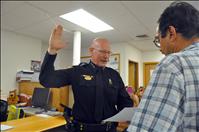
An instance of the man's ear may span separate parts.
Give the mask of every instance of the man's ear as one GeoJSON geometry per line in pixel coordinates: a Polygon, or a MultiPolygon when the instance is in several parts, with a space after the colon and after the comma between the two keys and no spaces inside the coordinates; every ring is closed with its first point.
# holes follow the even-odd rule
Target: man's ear
{"type": "Polygon", "coordinates": [[[169,26],[168,30],[170,41],[174,42],[176,40],[177,36],[177,32],[175,27],[173,26],[169,26]]]}
{"type": "Polygon", "coordinates": [[[90,47],[88,50],[89,50],[89,53],[92,57],[93,50],[94,49],[90,47]]]}

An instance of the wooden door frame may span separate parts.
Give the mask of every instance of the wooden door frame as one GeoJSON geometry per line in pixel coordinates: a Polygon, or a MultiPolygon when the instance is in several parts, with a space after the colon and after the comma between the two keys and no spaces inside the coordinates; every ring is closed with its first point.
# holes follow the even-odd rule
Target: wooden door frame
{"type": "Polygon", "coordinates": [[[143,85],[146,89],[147,86],[145,86],[146,76],[145,69],[146,65],[151,64],[156,64],[156,65],[160,62],[144,62],[143,65],[143,85]]]}
{"type": "MultiPolygon", "coordinates": [[[[131,62],[136,64],[136,66],[135,64],[136,68],[135,72],[136,70],[135,75],[136,73],[135,78],[136,76],[135,83],[136,88],[135,86],[136,90],[139,86],[139,63],[135,61],[129,60],[128,61],[128,72],[129,74],[129,63],[131,62]]],[[[128,79],[129,79],[129,75],[128,74],[128,79]]]]}

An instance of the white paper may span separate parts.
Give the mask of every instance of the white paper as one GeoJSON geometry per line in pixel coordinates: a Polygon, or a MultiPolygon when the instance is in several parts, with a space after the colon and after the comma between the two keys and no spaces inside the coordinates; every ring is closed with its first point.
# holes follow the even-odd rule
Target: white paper
{"type": "Polygon", "coordinates": [[[131,107],[127,107],[125,108],[115,115],[111,117],[104,120],[104,122],[110,122],[108,121],[113,122],[120,122],[131,121],[132,118],[135,110],[137,108],[131,107]]]}
{"type": "Polygon", "coordinates": [[[0,130],[5,131],[3,130],[7,130],[13,128],[13,126],[10,126],[1,124],[1,129],[0,130]]]}
{"type": "Polygon", "coordinates": [[[36,114],[36,116],[47,118],[52,117],[46,114],[36,114]]]}

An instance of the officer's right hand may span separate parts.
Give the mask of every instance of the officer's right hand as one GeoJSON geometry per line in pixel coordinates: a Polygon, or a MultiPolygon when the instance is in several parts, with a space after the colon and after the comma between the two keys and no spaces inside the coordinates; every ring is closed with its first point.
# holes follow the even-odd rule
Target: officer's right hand
{"type": "Polygon", "coordinates": [[[66,46],[62,40],[61,39],[63,31],[63,27],[61,25],[57,25],[53,30],[50,37],[49,42],[48,53],[51,54],[56,54],[58,51],[59,50],[65,47],[66,46]]]}

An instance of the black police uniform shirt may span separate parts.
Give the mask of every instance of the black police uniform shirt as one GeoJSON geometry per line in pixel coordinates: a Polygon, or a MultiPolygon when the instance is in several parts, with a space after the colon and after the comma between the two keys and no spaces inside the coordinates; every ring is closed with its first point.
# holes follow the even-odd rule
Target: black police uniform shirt
{"type": "MultiPolygon", "coordinates": [[[[86,64],[81,64],[77,66],[73,66],[72,68],[65,69],[55,70],[54,66],[54,62],[57,55],[51,55],[47,52],[43,61],[39,77],[40,82],[43,86],[47,88],[56,87],[61,87],[67,85],[72,85],[72,89],[74,97],[74,101],[72,114],[75,120],[85,123],[97,123],[94,116],[95,110],[95,101],[96,79],[95,80],[97,66],[91,62],[86,64]]],[[[103,90],[104,96],[103,111],[103,115],[102,119],[109,118],[117,113],[125,107],[132,107],[133,103],[125,89],[124,84],[120,76],[117,71],[116,71],[111,68],[105,67],[103,70],[103,82],[102,82],[104,86],[103,90]]]]}

